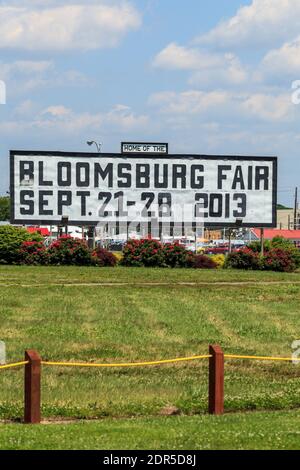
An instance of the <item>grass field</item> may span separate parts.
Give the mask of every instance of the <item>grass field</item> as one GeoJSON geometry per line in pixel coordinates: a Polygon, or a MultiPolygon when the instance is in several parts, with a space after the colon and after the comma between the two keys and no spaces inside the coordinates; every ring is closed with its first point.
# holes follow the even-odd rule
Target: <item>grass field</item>
{"type": "Polygon", "coordinates": [[[236,414],[224,416],[218,418],[206,416],[155,418],[111,419],[95,422],[84,421],[72,424],[51,424],[34,427],[15,424],[0,425],[0,449],[36,449],[45,450],[49,449],[84,450],[92,449],[97,450],[186,450],[252,449],[263,450],[267,449],[298,450],[300,442],[299,427],[300,411],[293,412],[252,413],[236,414]]]}
{"type": "MultiPolygon", "coordinates": [[[[160,359],[205,354],[209,343],[220,343],[227,353],[281,356],[291,356],[291,342],[300,339],[300,274],[288,274],[253,272],[140,269],[0,267],[0,339],[6,341],[8,362],[22,359],[26,348],[36,348],[45,360],[96,362],[124,362],[160,359]]],[[[176,406],[180,413],[189,417],[170,418],[174,424],[174,439],[170,437],[169,446],[177,445],[176,425],[180,433],[180,423],[186,422],[183,433],[197,425],[197,420],[207,420],[208,429],[211,417],[197,415],[207,413],[207,360],[166,366],[137,369],[89,370],[44,367],[42,381],[43,416],[71,418],[139,418],[135,421],[121,421],[120,427],[133,426],[138,436],[140,427],[149,419],[153,426],[152,442],[156,442],[160,427],[153,424],[159,419],[164,427],[169,421],[160,416],[166,407],[176,406]]],[[[300,407],[300,367],[290,364],[226,360],[225,405],[227,411],[268,410],[295,410],[300,407]]],[[[23,370],[0,371],[0,419],[20,420],[22,415],[23,370]]],[[[89,427],[96,437],[98,428],[113,427],[114,419],[99,423],[73,424],[70,429],[89,427]]],[[[17,428],[19,437],[25,433],[16,425],[0,427],[4,441],[8,443],[17,428]]],[[[275,415],[287,422],[300,417],[298,412],[275,415]]],[[[236,415],[233,425],[238,429],[244,418],[240,415],[236,415]]],[[[300,446],[300,437],[295,434],[292,439],[300,446]]],[[[52,426],[45,427],[51,441],[52,426]]],[[[122,440],[116,440],[116,447],[122,445],[122,440]]],[[[187,440],[187,445],[194,446],[193,442],[187,440]]]]}

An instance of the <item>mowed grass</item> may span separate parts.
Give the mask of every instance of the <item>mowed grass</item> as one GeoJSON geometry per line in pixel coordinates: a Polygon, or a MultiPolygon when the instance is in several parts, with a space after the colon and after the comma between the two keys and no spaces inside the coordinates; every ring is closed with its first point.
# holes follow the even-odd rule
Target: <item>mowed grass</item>
{"type": "MultiPolygon", "coordinates": [[[[219,343],[227,353],[280,356],[292,356],[291,343],[300,338],[300,274],[256,273],[252,272],[143,269],[126,269],[2,267],[0,271],[0,339],[6,342],[9,363],[22,360],[25,349],[36,349],[44,360],[87,362],[130,362],[166,359],[207,353],[209,343],[219,343]]],[[[42,411],[44,417],[100,418],[153,417],[164,413],[166,407],[176,407],[182,415],[199,415],[207,412],[207,390],[208,360],[157,367],[124,369],[91,369],[54,367],[44,366],[42,378],[42,411]]],[[[225,405],[227,411],[266,410],[291,410],[300,407],[300,366],[285,363],[226,360],[225,405]]],[[[17,420],[22,418],[23,396],[23,369],[0,371],[0,418],[17,420]]]]}
{"type": "Polygon", "coordinates": [[[230,449],[241,450],[265,450],[269,449],[280,450],[299,450],[300,442],[299,424],[300,416],[300,411],[288,412],[250,413],[226,415],[221,417],[202,416],[184,417],[118,419],[120,420],[108,419],[96,422],[85,421],[76,423],[62,424],[51,424],[36,426],[26,426],[19,424],[10,424],[0,425],[0,449],[13,450],[49,450],[53,449],[62,450],[154,450],[226,450],[230,449]]]}
{"type": "Polygon", "coordinates": [[[58,267],[0,266],[0,284],[16,284],[20,285],[27,284],[55,284],[90,283],[94,284],[101,283],[128,283],[130,284],[154,282],[171,284],[185,282],[201,283],[214,282],[239,282],[291,282],[300,283],[300,272],[296,273],[284,273],[253,271],[217,270],[208,270],[202,271],[190,269],[164,269],[132,268],[128,269],[119,267],[113,269],[109,268],[98,268],[58,267]]]}

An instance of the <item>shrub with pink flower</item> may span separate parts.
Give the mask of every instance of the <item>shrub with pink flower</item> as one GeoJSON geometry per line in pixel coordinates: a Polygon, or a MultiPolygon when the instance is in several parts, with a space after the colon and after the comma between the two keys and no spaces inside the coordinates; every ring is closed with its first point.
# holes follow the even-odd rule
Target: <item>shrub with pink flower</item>
{"type": "Polygon", "coordinates": [[[54,242],[52,244],[48,249],[49,257],[49,263],[53,265],[69,265],[90,266],[95,264],[95,260],[93,258],[91,250],[88,247],[86,242],[82,240],[73,238],[69,236],[63,236],[54,242]]]}
{"type": "Polygon", "coordinates": [[[133,266],[183,268],[194,268],[211,269],[216,267],[216,264],[206,256],[197,256],[190,251],[186,250],[184,246],[178,242],[170,243],[163,245],[158,241],[150,239],[144,240],[130,240],[126,245],[123,252],[124,257],[122,263],[124,266],[133,266]]]}
{"type": "Polygon", "coordinates": [[[44,242],[38,241],[24,241],[21,246],[18,253],[18,260],[19,264],[32,265],[47,265],[49,261],[49,256],[46,248],[43,243],[44,242]]]}
{"type": "Polygon", "coordinates": [[[283,246],[279,247],[267,245],[267,248],[263,257],[257,250],[255,245],[249,245],[251,246],[239,251],[228,255],[225,266],[231,268],[249,270],[251,269],[256,270],[266,270],[284,272],[294,272],[297,268],[297,258],[293,250],[292,251],[288,245],[287,247],[283,246]]]}
{"type": "Polygon", "coordinates": [[[297,266],[293,257],[293,252],[279,248],[271,248],[266,254],[263,259],[263,266],[265,270],[269,270],[283,272],[294,272],[297,266]]]}
{"type": "Polygon", "coordinates": [[[142,240],[129,240],[125,246],[123,252],[123,256],[122,265],[127,266],[134,266],[139,267],[143,266],[148,267],[160,267],[164,265],[164,257],[163,248],[160,242],[152,239],[144,239],[142,240]]]}
{"type": "Polygon", "coordinates": [[[184,246],[178,242],[173,243],[168,243],[163,246],[164,264],[169,267],[176,268],[176,267],[181,268],[188,267],[188,258],[193,257],[192,252],[186,250],[184,246]]]}

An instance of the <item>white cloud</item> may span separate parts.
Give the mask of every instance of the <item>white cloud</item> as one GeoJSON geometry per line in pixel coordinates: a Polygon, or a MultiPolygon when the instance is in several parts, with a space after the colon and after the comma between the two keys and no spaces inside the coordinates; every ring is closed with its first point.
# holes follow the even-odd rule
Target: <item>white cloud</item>
{"type": "Polygon", "coordinates": [[[18,75],[26,76],[35,74],[36,75],[40,75],[45,73],[49,73],[54,67],[53,61],[44,61],[20,60],[10,63],[6,63],[0,62],[0,75],[1,79],[9,81],[9,80],[13,79],[18,75]]]}
{"type": "Polygon", "coordinates": [[[54,118],[65,118],[66,116],[70,116],[72,113],[71,109],[67,108],[66,107],[62,105],[57,105],[59,106],[51,106],[43,110],[41,113],[42,117],[44,115],[53,117],[54,118]]]}
{"type": "Polygon", "coordinates": [[[204,113],[209,109],[224,105],[231,98],[228,92],[219,91],[209,92],[207,93],[195,90],[191,90],[179,93],[173,92],[166,92],[156,93],[151,96],[149,100],[149,105],[160,107],[160,111],[167,114],[200,114],[204,113]]]}
{"type": "Polygon", "coordinates": [[[45,132],[47,136],[66,133],[78,135],[89,132],[94,131],[99,133],[104,132],[137,132],[149,128],[149,119],[147,115],[134,113],[131,108],[123,105],[117,105],[107,112],[92,113],[86,112],[79,113],[62,105],[53,105],[38,111],[36,109],[36,104],[28,100],[22,103],[13,113],[13,119],[9,119],[1,123],[0,135],[3,137],[12,134],[25,135],[30,131],[40,131],[45,132]]]}
{"type": "Polygon", "coordinates": [[[300,35],[297,38],[290,42],[286,42],[280,48],[271,50],[266,54],[262,61],[260,65],[260,70],[263,76],[267,78],[284,78],[288,76],[295,77],[300,77],[300,35]]]}
{"type": "Polygon", "coordinates": [[[38,111],[38,106],[31,100],[28,99],[24,101],[17,105],[13,112],[13,117],[19,119],[25,118],[29,117],[30,118],[33,114],[34,113],[38,111]]]}
{"type": "Polygon", "coordinates": [[[116,46],[125,34],[139,27],[141,23],[141,17],[137,10],[126,0],[121,0],[108,3],[101,1],[96,3],[92,1],[67,3],[62,7],[61,3],[51,2],[46,2],[45,7],[40,7],[41,2],[17,2],[15,6],[0,5],[0,48],[12,49],[65,51],[74,49],[79,50],[97,49],[116,46]]]}
{"type": "Polygon", "coordinates": [[[189,48],[182,46],[180,46],[173,42],[161,51],[155,58],[153,62],[153,66],[167,69],[182,70],[196,70],[203,69],[207,67],[212,68],[221,66],[223,62],[223,58],[219,55],[215,55],[201,51],[195,48],[189,48]]]}
{"type": "Polygon", "coordinates": [[[153,66],[169,70],[186,70],[192,72],[189,82],[192,86],[201,85],[211,85],[217,82],[222,82],[228,84],[238,85],[242,83],[247,79],[248,75],[247,71],[242,65],[237,57],[233,53],[214,54],[195,48],[180,46],[175,43],[171,43],[158,54],[153,61],[153,66]]]}
{"type": "Polygon", "coordinates": [[[263,120],[271,121],[282,121],[286,119],[291,119],[294,114],[294,108],[291,102],[290,95],[286,94],[281,94],[276,96],[261,94],[253,94],[246,98],[242,104],[242,109],[263,120]]]}
{"type": "Polygon", "coordinates": [[[180,119],[188,117],[191,123],[190,116],[197,115],[205,119],[222,122],[226,120],[229,122],[239,122],[239,119],[246,120],[256,119],[272,123],[288,121],[293,119],[296,107],[292,105],[289,94],[270,95],[259,93],[250,94],[245,92],[241,93],[237,93],[223,90],[219,90],[206,92],[195,90],[191,90],[180,93],[172,92],[154,93],[149,100],[149,104],[156,107],[161,113],[172,116],[180,115],[180,119]]]}
{"type": "Polygon", "coordinates": [[[196,39],[197,43],[217,46],[220,48],[239,48],[244,46],[251,47],[259,45],[261,46],[272,47],[279,45],[284,41],[292,40],[295,36],[299,34],[300,26],[300,4],[299,0],[252,0],[251,5],[241,7],[235,15],[228,20],[222,22],[205,35],[202,35],[196,39]]]}
{"type": "Polygon", "coordinates": [[[20,60],[15,62],[7,63],[0,62],[0,79],[6,82],[7,88],[10,95],[11,99],[16,96],[25,94],[28,95],[28,93],[39,88],[51,88],[65,86],[79,86],[88,84],[89,80],[85,75],[75,70],[69,70],[58,72],[53,61],[44,61],[20,60]]]}

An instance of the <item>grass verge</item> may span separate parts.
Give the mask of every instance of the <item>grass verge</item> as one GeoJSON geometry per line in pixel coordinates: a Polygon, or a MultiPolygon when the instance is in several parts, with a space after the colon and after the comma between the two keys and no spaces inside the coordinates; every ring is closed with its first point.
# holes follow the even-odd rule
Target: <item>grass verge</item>
{"type": "Polygon", "coordinates": [[[65,450],[155,450],[225,450],[229,449],[242,450],[264,450],[268,449],[283,450],[297,450],[300,446],[300,438],[299,427],[300,411],[294,412],[250,413],[227,415],[220,417],[201,416],[189,417],[145,418],[118,420],[108,419],[98,422],[81,422],[69,424],[54,424],[35,426],[28,426],[12,424],[0,425],[0,449],[12,450],[25,449],[46,450],[50,449],[65,450]]]}

